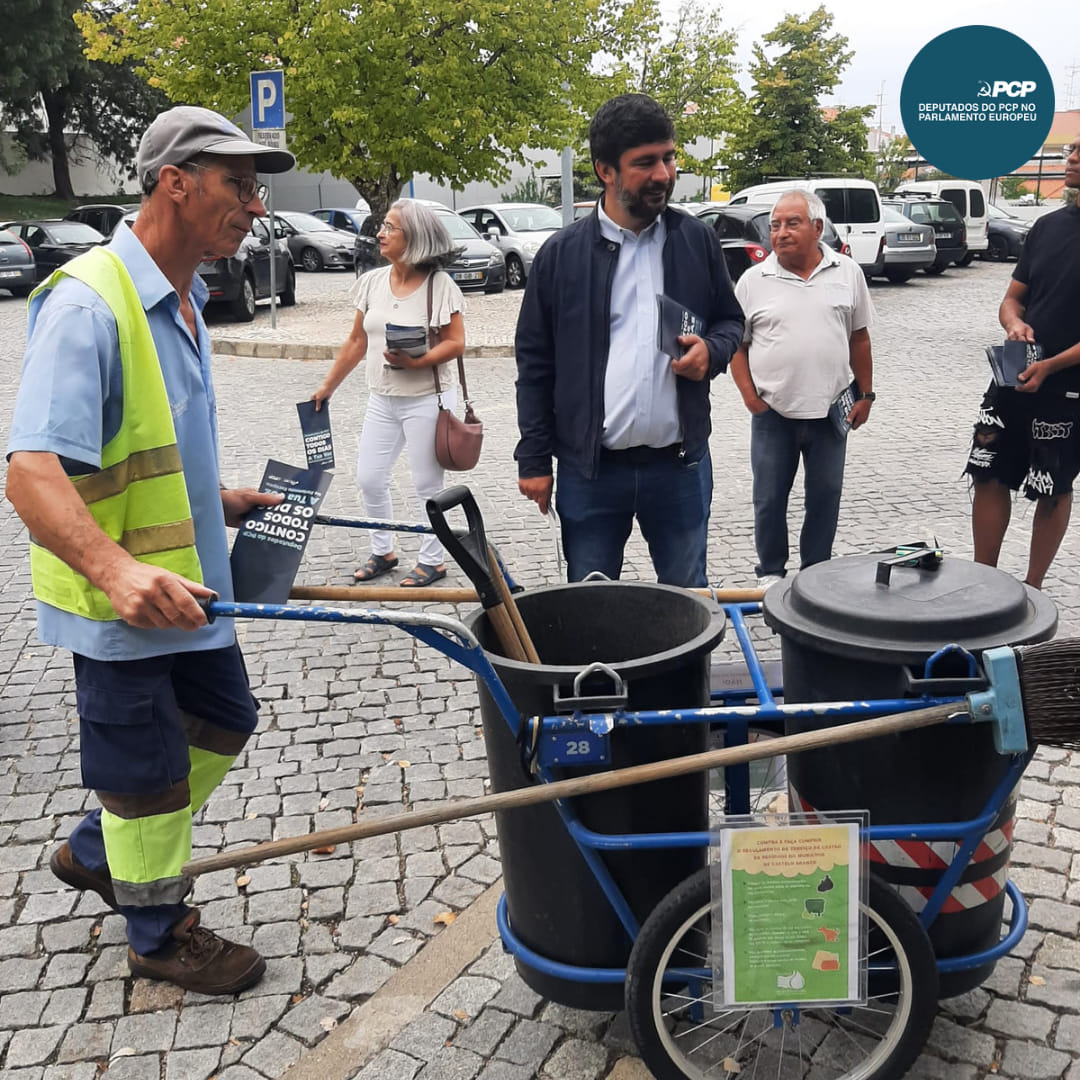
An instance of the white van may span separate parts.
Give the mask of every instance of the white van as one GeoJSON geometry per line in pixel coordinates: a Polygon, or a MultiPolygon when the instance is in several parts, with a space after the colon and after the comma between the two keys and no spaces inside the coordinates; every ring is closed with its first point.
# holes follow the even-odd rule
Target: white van
{"type": "Polygon", "coordinates": [[[885,227],[880,196],[875,183],[859,178],[842,177],[775,181],[752,186],[735,193],[730,201],[731,206],[754,202],[773,202],[782,193],[793,189],[810,191],[818,196],[825,205],[826,213],[849,248],[852,256],[868,277],[883,274],[885,265],[885,227]]]}
{"type": "Polygon", "coordinates": [[[985,253],[988,248],[988,216],[985,192],[978,182],[960,179],[939,180],[903,182],[895,191],[899,195],[920,193],[944,199],[953,204],[965,221],[968,251],[966,256],[958,262],[958,266],[968,266],[977,253],[985,253]]]}

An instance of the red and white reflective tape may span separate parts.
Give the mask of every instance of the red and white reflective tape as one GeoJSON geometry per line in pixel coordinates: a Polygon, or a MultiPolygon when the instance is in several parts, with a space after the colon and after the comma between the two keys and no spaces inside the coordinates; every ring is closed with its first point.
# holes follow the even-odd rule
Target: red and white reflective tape
{"type": "MultiPolygon", "coordinates": [[[[1004,888],[1008,879],[1008,866],[1003,866],[994,874],[976,881],[958,885],[952,890],[941,909],[941,914],[952,914],[973,909],[998,897],[1004,888]]],[[[932,886],[922,887],[901,885],[893,887],[910,908],[917,913],[923,910],[935,890],[932,886]]]]}
{"type": "MultiPolygon", "coordinates": [[[[944,870],[950,865],[961,845],[953,841],[926,842],[911,840],[875,840],[868,843],[870,862],[892,866],[933,870],[944,870]]],[[[970,863],[975,864],[990,859],[1004,852],[1011,844],[1014,824],[1011,817],[1002,827],[987,833],[973,854],[970,863]]]]}

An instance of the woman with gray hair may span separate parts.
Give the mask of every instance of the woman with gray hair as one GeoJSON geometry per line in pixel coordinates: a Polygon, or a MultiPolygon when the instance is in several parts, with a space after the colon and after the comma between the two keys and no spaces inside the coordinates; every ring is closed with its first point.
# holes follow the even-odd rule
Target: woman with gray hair
{"type": "MultiPolygon", "coordinates": [[[[422,504],[444,487],[444,472],[435,455],[435,431],[439,406],[433,369],[455,359],[464,349],[463,297],[459,288],[440,267],[456,255],[452,240],[434,212],[420,202],[401,198],[392,205],[377,235],[380,251],[390,265],[372,270],[359,277],[355,290],[357,312],[350,335],[338,353],[327,376],[312,396],[320,408],[361,360],[366,358],[369,399],[360,438],[357,478],[367,514],[377,519],[393,518],[390,488],[392,468],[406,444],[414,486],[422,504]],[[420,340],[424,343],[407,351],[387,348],[387,325],[420,340]],[[429,287],[430,291],[430,327],[437,339],[434,344],[428,334],[429,287]]],[[[425,533],[416,567],[400,582],[404,586],[424,586],[446,577],[443,548],[434,535],[425,533]]],[[[353,575],[358,582],[368,582],[393,570],[398,564],[391,531],[376,530],[371,533],[371,556],[353,575]]],[[[456,391],[448,377],[439,376],[444,407],[454,408],[456,391]]]]}

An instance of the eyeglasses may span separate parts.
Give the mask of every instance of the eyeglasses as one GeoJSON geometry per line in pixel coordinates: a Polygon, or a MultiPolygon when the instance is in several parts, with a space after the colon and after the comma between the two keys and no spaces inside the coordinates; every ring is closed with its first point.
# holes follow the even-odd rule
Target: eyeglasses
{"type": "MultiPolygon", "coordinates": [[[[269,194],[269,189],[265,184],[258,182],[251,176],[240,177],[227,174],[222,174],[225,181],[235,186],[237,191],[239,202],[245,206],[252,202],[256,197],[264,203],[269,194]]],[[[180,167],[185,168],[194,168],[212,172],[217,170],[195,162],[186,162],[180,167]]]]}
{"type": "Polygon", "coordinates": [[[1080,144],[1075,143],[1073,144],[1064,146],[1062,150],[1062,157],[1067,160],[1073,153],[1080,152],[1080,144]]]}
{"type": "Polygon", "coordinates": [[[378,232],[394,233],[404,231],[401,226],[394,225],[385,220],[380,226],[378,232]]]}

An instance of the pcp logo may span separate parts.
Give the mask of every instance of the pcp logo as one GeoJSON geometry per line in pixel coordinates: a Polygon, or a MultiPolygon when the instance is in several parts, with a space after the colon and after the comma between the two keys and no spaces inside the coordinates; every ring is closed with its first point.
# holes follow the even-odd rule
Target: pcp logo
{"type": "Polygon", "coordinates": [[[1034,93],[1037,88],[1037,82],[1028,80],[997,80],[991,83],[986,81],[979,81],[978,98],[996,98],[1002,95],[1012,98],[1025,97],[1030,93],[1034,93]]]}

